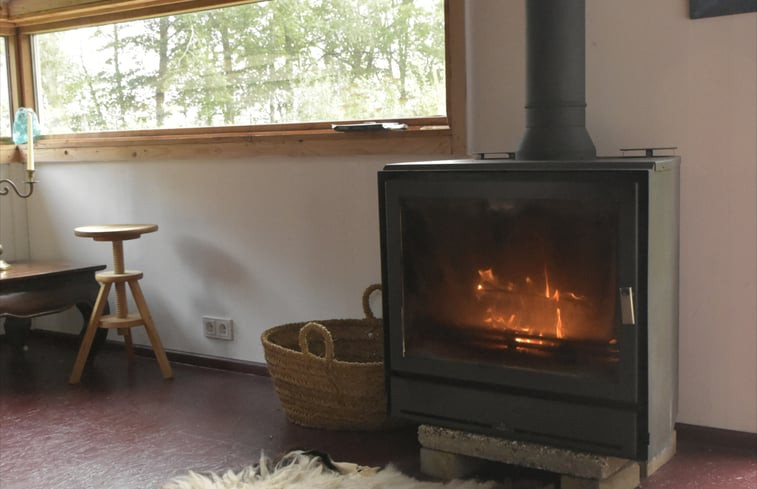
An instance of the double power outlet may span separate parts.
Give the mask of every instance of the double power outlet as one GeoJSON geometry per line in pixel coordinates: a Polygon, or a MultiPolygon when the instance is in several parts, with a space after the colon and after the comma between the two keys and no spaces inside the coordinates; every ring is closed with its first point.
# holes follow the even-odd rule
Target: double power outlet
{"type": "Polygon", "coordinates": [[[205,336],[212,339],[233,340],[233,321],[229,318],[222,318],[207,316],[202,316],[202,323],[205,336]]]}

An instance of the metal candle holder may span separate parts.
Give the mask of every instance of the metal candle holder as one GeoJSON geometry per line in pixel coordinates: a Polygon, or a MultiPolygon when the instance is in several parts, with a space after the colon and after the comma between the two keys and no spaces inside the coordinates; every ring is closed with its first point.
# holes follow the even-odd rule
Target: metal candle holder
{"type": "MultiPolygon", "coordinates": [[[[9,195],[11,188],[17,196],[21,198],[27,198],[31,196],[33,192],[35,183],[39,183],[35,180],[34,151],[35,122],[36,116],[32,109],[24,108],[19,108],[14,119],[13,138],[16,144],[27,142],[27,155],[26,180],[22,183],[27,187],[27,191],[22,192],[16,184],[10,179],[0,179],[0,196],[9,195]],[[23,136],[24,128],[26,133],[26,141],[23,140],[23,136]],[[26,127],[22,126],[25,118],[26,127]]],[[[0,258],[0,271],[4,271],[10,269],[11,265],[0,258]]],[[[2,253],[2,246],[0,243],[0,256],[2,253]]],[[[39,134],[38,126],[35,131],[39,134]]]]}
{"type": "MultiPolygon", "coordinates": [[[[11,179],[0,179],[0,196],[7,195],[11,189],[21,198],[27,198],[31,196],[33,192],[35,183],[39,183],[35,179],[35,170],[26,170],[26,181],[23,182],[26,187],[28,187],[28,191],[24,192],[20,191],[16,184],[11,179]]],[[[10,269],[11,265],[0,257],[0,272],[10,269]]],[[[2,255],[2,246],[0,243],[0,255],[2,255]]]]}
{"type": "Polygon", "coordinates": [[[34,189],[34,185],[39,182],[35,180],[35,170],[26,170],[26,179],[22,184],[29,188],[24,194],[13,181],[9,179],[0,179],[0,196],[7,195],[11,189],[21,198],[27,198],[32,195],[34,189]]]}

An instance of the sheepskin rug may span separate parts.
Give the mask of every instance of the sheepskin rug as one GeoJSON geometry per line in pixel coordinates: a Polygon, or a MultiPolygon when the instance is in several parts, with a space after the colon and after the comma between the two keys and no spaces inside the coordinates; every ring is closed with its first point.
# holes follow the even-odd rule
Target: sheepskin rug
{"type": "Polygon", "coordinates": [[[277,460],[273,460],[262,454],[259,462],[238,472],[229,471],[221,475],[212,473],[205,475],[193,472],[174,479],[162,486],[162,489],[493,489],[494,482],[486,482],[453,480],[445,483],[416,480],[401,473],[390,464],[384,468],[365,467],[350,463],[334,462],[325,454],[316,452],[294,451],[288,453],[277,460]]]}

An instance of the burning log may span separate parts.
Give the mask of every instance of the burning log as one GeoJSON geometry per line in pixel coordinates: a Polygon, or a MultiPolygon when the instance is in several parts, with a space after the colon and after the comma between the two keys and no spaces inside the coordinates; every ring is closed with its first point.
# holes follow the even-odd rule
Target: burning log
{"type": "Polygon", "coordinates": [[[525,277],[521,286],[498,279],[491,269],[478,270],[481,281],[475,288],[478,300],[484,303],[485,310],[484,323],[499,329],[505,329],[542,337],[563,338],[569,335],[570,324],[583,324],[592,319],[594,311],[585,297],[571,292],[562,294],[556,289],[551,289],[546,265],[544,271],[544,291],[538,290],[530,276],[525,277]]]}

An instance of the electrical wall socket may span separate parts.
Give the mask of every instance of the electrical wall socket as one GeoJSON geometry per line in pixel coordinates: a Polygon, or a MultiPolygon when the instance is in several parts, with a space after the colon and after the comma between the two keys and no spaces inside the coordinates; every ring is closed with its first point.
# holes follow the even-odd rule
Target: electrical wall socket
{"type": "Polygon", "coordinates": [[[217,335],[217,328],[215,322],[212,318],[208,317],[203,317],[202,320],[204,335],[209,338],[215,338],[217,335]]]}
{"type": "Polygon", "coordinates": [[[214,339],[233,340],[233,321],[229,318],[223,318],[207,316],[203,316],[202,319],[203,330],[206,337],[214,339]]]}

